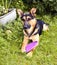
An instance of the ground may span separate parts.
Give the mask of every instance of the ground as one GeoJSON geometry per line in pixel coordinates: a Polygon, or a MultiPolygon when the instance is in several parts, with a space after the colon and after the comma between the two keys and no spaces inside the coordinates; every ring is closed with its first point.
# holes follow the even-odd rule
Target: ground
{"type": "Polygon", "coordinates": [[[41,36],[40,37],[40,41],[39,45],[34,52],[33,57],[31,58],[27,57],[26,54],[27,53],[21,53],[21,50],[20,50],[22,43],[23,39],[22,24],[20,19],[19,18],[11,23],[9,23],[4,26],[0,25],[0,65],[57,65],[57,16],[52,17],[49,15],[44,15],[41,17],[42,16],[37,16],[37,18],[38,18],[45,21],[45,22],[49,23],[49,31],[43,32],[41,36]]]}

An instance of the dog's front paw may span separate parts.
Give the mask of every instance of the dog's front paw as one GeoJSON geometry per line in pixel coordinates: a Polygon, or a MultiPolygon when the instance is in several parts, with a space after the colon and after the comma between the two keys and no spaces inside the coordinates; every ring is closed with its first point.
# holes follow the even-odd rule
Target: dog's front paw
{"type": "Polygon", "coordinates": [[[27,52],[27,57],[32,57],[33,52],[29,52],[28,54],[27,52]]]}
{"type": "Polygon", "coordinates": [[[22,53],[25,52],[25,48],[21,48],[21,51],[22,53]]]}

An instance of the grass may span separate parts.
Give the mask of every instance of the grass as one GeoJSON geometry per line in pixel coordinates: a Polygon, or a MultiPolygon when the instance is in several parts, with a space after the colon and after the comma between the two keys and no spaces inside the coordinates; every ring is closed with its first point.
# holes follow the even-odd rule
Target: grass
{"type": "Polygon", "coordinates": [[[49,31],[47,32],[43,32],[41,36],[40,37],[40,41],[39,45],[34,52],[33,57],[31,58],[26,57],[26,54],[25,53],[21,53],[21,50],[20,50],[22,43],[23,39],[22,24],[20,19],[19,18],[13,22],[11,23],[9,23],[4,26],[1,26],[0,24],[0,65],[57,65],[57,16],[56,16],[52,18],[51,16],[47,15],[43,15],[42,17],[38,16],[36,17],[42,19],[43,20],[48,23],[49,23],[50,27],[49,25],[49,31]]]}

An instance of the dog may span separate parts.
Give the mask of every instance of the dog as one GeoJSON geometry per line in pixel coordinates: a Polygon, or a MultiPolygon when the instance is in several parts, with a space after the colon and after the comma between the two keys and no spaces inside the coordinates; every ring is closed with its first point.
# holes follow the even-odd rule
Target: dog
{"type": "Polygon", "coordinates": [[[24,38],[22,45],[21,51],[24,52],[25,52],[25,49],[30,39],[32,41],[37,41],[37,43],[36,47],[29,52],[27,53],[27,57],[28,56],[32,57],[33,52],[38,45],[39,43],[39,37],[42,33],[42,31],[46,31],[49,30],[48,25],[48,24],[43,21],[39,19],[36,19],[36,13],[35,15],[36,11],[36,8],[32,8],[29,12],[25,12],[25,14],[21,9],[17,9],[17,12],[21,19],[23,24],[23,28],[24,38]]]}

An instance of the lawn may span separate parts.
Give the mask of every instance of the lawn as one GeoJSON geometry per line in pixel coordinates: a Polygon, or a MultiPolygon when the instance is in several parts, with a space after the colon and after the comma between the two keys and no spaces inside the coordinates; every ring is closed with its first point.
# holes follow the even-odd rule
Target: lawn
{"type": "Polygon", "coordinates": [[[49,23],[49,31],[43,32],[41,36],[40,37],[40,41],[39,45],[36,49],[33,54],[33,57],[31,58],[27,57],[26,54],[27,53],[21,53],[21,50],[20,50],[22,43],[23,39],[22,24],[20,19],[19,18],[11,23],[8,23],[4,26],[0,25],[0,65],[57,65],[57,16],[52,17],[49,15],[44,15],[41,17],[42,16],[37,16],[37,18],[38,18],[45,21],[45,22],[49,23]]]}

